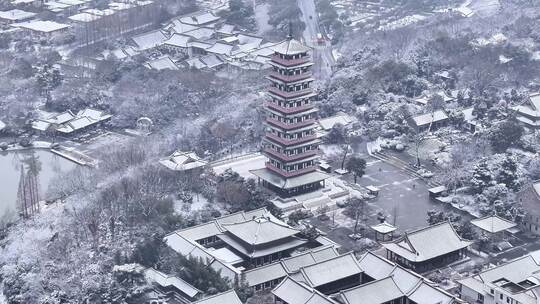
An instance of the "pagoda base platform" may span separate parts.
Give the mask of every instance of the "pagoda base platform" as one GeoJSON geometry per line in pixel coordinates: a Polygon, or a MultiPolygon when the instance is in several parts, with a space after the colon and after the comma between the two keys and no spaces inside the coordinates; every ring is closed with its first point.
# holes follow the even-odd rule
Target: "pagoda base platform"
{"type": "Polygon", "coordinates": [[[271,190],[281,197],[288,197],[311,192],[323,187],[326,179],[330,177],[328,174],[318,171],[307,173],[299,176],[287,178],[281,176],[266,168],[252,170],[249,172],[258,177],[260,183],[267,188],[271,190]]]}

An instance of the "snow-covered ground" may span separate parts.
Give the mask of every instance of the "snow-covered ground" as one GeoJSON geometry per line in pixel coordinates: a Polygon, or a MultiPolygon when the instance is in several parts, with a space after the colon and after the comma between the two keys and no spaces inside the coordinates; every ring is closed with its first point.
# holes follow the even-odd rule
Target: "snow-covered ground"
{"type": "Polygon", "coordinates": [[[243,156],[227,161],[227,160],[216,163],[216,165],[212,165],[214,172],[219,175],[229,168],[236,172],[241,176],[245,178],[257,178],[248,171],[263,168],[265,165],[266,157],[258,153],[254,153],[247,155],[243,156]]]}

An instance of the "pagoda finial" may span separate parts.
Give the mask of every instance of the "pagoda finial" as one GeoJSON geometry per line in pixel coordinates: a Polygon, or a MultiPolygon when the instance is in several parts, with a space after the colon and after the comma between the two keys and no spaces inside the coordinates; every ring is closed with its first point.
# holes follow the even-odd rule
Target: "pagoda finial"
{"type": "Polygon", "coordinates": [[[292,23],[292,21],[289,21],[289,25],[288,28],[289,32],[287,38],[288,40],[292,40],[293,38],[292,23]]]}

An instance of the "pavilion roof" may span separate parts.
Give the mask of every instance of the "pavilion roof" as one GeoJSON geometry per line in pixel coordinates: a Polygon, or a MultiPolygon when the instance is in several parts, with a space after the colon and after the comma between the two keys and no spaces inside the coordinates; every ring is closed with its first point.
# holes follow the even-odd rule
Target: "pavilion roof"
{"type": "Polygon", "coordinates": [[[251,245],[259,245],[290,237],[297,234],[301,231],[293,228],[281,223],[274,221],[270,218],[259,217],[244,222],[229,224],[223,224],[222,226],[231,234],[251,245]]]}
{"type": "Polygon", "coordinates": [[[304,45],[300,42],[298,40],[292,39],[288,39],[273,47],[273,50],[277,53],[287,55],[294,55],[304,53],[310,51],[310,48],[304,45]]]}
{"type": "Polygon", "coordinates": [[[443,222],[438,224],[426,227],[406,234],[401,238],[392,242],[382,244],[386,249],[412,262],[421,262],[429,260],[445,254],[459,250],[469,246],[474,242],[461,239],[449,222],[443,222]]]}
{"type": "Polygon", "coordinates": [[[507,230],[513,228],[517,226],[517,224],[513,222],[500,217],[495,215],[492,215],[478,219],[470,220],[471,224],[487,232],[491,233],[495,233],[507,230]]]}

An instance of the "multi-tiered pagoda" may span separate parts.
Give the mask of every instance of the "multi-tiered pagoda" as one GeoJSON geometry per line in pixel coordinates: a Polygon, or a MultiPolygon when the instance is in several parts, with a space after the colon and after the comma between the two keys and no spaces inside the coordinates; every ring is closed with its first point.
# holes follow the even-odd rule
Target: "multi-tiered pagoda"
{"type": "Polygon", "coordinates": [[[317,170],[319,149],[319,140],[315,133],[318,109],[310,102],[315,95],[311,86],[313,79],[311,71],[312,63],[308,53],[310,49],[291,37],[276,46],[271,61],[272,71],[268,77],[271,83],[268,92],[268,99],[265,104],[266,114],[265,126],[266,132],[263,143],[263,152],[268,158],[264,168],[252,171],[267,187],[273,190],[281,196],[289,196],[312,191],[324,185],[324,180],[329,176],[317,170]]]}

